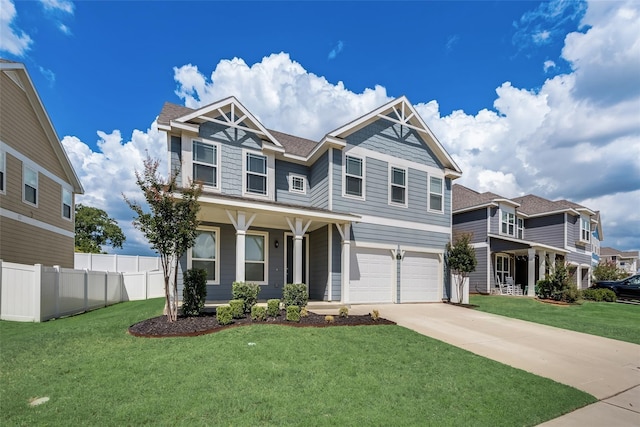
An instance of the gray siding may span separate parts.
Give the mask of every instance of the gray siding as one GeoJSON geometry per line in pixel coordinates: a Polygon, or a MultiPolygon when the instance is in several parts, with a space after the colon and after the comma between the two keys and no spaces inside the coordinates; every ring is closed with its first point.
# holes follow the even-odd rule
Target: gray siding
{"type": "Polygon", "coordinates": [[[199,136],[207,139],[240,148],[262,149],[262,142],[260,137],[253,133],[219,124],[210,122],[204,122],[199,127],[199,136]]]}
{"type": "Polygon", "coordinates": [[[471,243],[486,242],[487,232],[487,209],[485,208],[453,215],[453,231],[454,235],[458,233],[468,233],[472,234],[471,243]]]}
{"type": "Polygon", "coordinates": [[[334,225],[334,229],[332,232],[332,254],[331,265],[332,301],[341,301],[341,249],[341,239],[339,234],[334,225]]]}
{"type": "Polygon", "coordinates": [[[499,234],[500,232],[500,224],[499,209],[496,207],[490,207],[490,226],[489,233],[494,234],[499,234]]]}
{"type": "Polygon", "coordinates": [[[328,296],[327,282],[328,276],[328,225],[310,233],[309,238],[309,271],[309,295],[310,299],[319,300],[327,300],[328,296]]]}
{"type": "Polygon", "coordinates": [[[231,195],[240,196],[242,195],[242,174],[243,166],[242,149],[236,147],[225,145],[221,145],[221,153],[220,157],[221,161],[221,189],[222,193],[231,195]]]}
{"type": "Polygon", "coordinates": [[[328,209],[328,197],[329,199],[328,182],[329,155],[326,151],[311,167],[309,177],[309,187],[310,205],[313,207],[328,209]]]}
{"type": "Polygon", "coordinates": [[[487,270],[489,267],[488,262],[487,247],[479,247],[475,249],[475,253],[477,264],[475,271],[469,274],[469,293],[488,293],[490,290],[487,281],[487,270]]]}
{"type": "Polygon", "coordinates": [[[304,194],[289,191],[289,182],[288,178],[290,174],[300,175],[305,177],[307,182],[307,187],[309,187],[309,169],[305,166],[279,160],[276,160],[275,165],[275,181],[276,201],[293,204],[308,206],[310,202],[310,189],[306,187],[306,193],[304,194]]]}
{"type": "Polygon", "coordinates": [[[429,248],[444,249],[449,239],[449,234],[427,231],[365,223],[354,223],[351,228],[351,240],[360,241],[386,243],[423,247],[429,248]]]}
{"type": "Polygon", "coordinates": [[[564,248],[564,214],[560,213],[553,215],[535,218],[532,218],[525,220],[526,235],[528,240],[560,248],[564,248]]]}
{"type": "Polygon", "coordinates": [[[177,181],[178,183],[182,182],[182,156],[181,137],[172,135],[170,143],[170,155],[171,169],[171,173],[175,173],[178,172],[177,177],[177,181]]]}

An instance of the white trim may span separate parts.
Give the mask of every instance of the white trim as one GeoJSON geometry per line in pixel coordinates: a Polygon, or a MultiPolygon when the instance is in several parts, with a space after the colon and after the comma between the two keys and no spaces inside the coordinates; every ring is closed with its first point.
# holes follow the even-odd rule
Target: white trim
{"type": "Polygon", "coordinates": [[[328,209],[332,211],[333,203],[333,180],[334,164],[333,159],[334,151],[333,147],[329,147],[328,152],[328,209]]]}
{"type": "Polygon", "coordinates": [[[477,242],[479,243],[474,243],[470,244],[471,247],[476,248],[485,248],[489,247],[489,244],[485,242],[477,242]]]}
{"type": "MultiPolygon", "coordinates": [[[[265,200],[271,200],[272,191],[271,189],[273,180],[273,175],[274,171],[273,166],[273,156],[266,155],[261,151],[246,149],[242,149],[242,193],[243,197],[260,199],[265,200]],[[256,156],[263,157],[265,164],[265,171],[264,175],[265,179],[265,194],[256,193],[247,191],[247,174],[249,173],[247,170],[247,162],[249,154],[256,156]]],[[[261,175],[261,174],[255,172],[251,172],[252,174],[261,175]]]]}
{"type": "Polygon", "coordinates": [[[444,182],[445,174],[444,170],[431,166],[409,160],[407,160],[379,152],[357,146],[352,146],[343,151],[345,154],[352,155],[357,157],[370,158],[388,163],[393,163],[394,166],[401,167],[408,169],[414,169],[425,172],[431,175],[442,178],[444,182]]]}
{"type": "Polygon", "coordinates": [[[68,237],[75,238],[75,233],[47,223],[31,218],[3,208],[0,208],[0,216],[17,221],[42,229],[48,231],[68,237]]]}
{"type": "Polygon", "coordinates": [[[262,236],[264,239],[264,259],[263,263],[264,267],[264,281],[254,281],[246,279],[246,263],[260,263],[255,261],[247,261],[246,256],[246,245],[245,248],[245,281],[253,283],[257,283],[259,285],[268,285],[269,283],[269,232],[263,231],[257,231],[247,230],[245,234],[245,239],[250,236],[262,236]]]}
{"type": "Polygon", "coordinates": [[[31,206],[38,207],[38,202],[40,194],[39,185],[39,171],[35,170],[23,162],[22,175],[22,199],[23,203],[31,206]],[[30,187],[35,189],[35,202],[32,202],[26,199],[26,188],[27,184],[30,187]],[[34,187],[26,182],[26,176],[27,170],[35,174],[35,187],[34,187]]]}
{"type": "Polygon", "coordinates": [[[221,167],[220,163],[221,155],[221,144],[202,138],[189,138],[191,143],[189,147],[189,154],[188,158],[189,166],[189,173],[186,177],[184,173],[182,174],[183,186],[189,182],[184,180],[189,176],[193,180],[195,180],[194,169],[194,164],[204,165],[203,166],[215,168],[215,173],[216,185],[214,186],[203,184],[203,188],[209,190],[220,191],[221,187],[221,167]],[[214,160],[215,164],[210,164],[203,162],[194,160],[194,147],[195,143],[198,143],[211,146],[215,149],[214,160]]]}
{"type": "Polygon", "coordinates": [[[333,281],[332,272],[332,254],[333,238],[333,234],[332,230],[333,228],[330,223],[328,226],[328,254],[327,270],[328,268],[327,275],[327,300],[332,302],[332,285],[333,281]]]}
{"type": "Polygon", "coordinates": [[[0,179],[0,194],[6,194],[6,181],[7,183],[6,174],[6,152],[0,150],[0,172],[2,172],[2,176],[0,179]]]}
{"type": "Polygon", "coordinates": [[[380,242],[359,241],[353,240],[355,241],[351,241],[352,246],[358,248],[380,249],[397,250],[398,246],[397,244],[384,243],[380,242]]]}
{"type": "Polygon", "coordinates": [[[289,187],[289,192],[293,193],[302,194],[306,194],[308,185],[306,176],[300,174],[290,173],[289,173],[287,177],[287,179],[289,187]],[[293,183],[294,179],[300,179],[302,182],[302,190],[296,189],[294,188],[293,183]]]}
{"type": "Polygon", "coordinates": [[[487,206],[487,235],[491,234],[491,206],[487,206]]]}
{"type": "Polygon", "coordinates": [[[401,252],[413,252],[431,254],[443,255],[445,250],[441,249],[425,247],[415,246],[400,245],[400,248],[401,252]]]}
{"type": "MultiPolygon", "coordinates": [[[[309,233],[304,233],[303,237],[305,244],[306,257],[303,260],[305,267],[305,276],[303,282],[309,287],[309,261],[310,257],[309,248],[309,233]]],[[[287,252],[289,248],[288,247],[288,237],[291,236],[293,242],[294,233],[290,232],[284,232],[284,272],[283,283],[291,283],[287,281],[288,269],[289,267],[287,262],[288,260],[288,256],[287,252]]],[[[293,250],[293,247],[290,249],[293,250]]],[[[292,261],[295,263],[295,260],[292,261]]]]}
{"type": "MultiPolygon", "coordinates": [[[[46,177],[62,186],[62,187],[74,192],[74,189],[72,185],[45,169],[23,154],[17,151],[10,146],[1,141],[0,142],[0,151],[11,154],[15,158],[19,160],[30,167],[46,177]]],[[[5,156],[5,168],[6,166],[6,154],[5,156]]]]}
{"type": "MultiPolygon", "coordinates": [[[[215,258],[213,259],[215,263],[215,281],[207,280],[207,285],[220,285],[220,259],[221,235],[219,227],[207,226],[201,225],[203,226],[198,226],[197,231],[215,232],[215,258]]],[[[192,252],[192,247],[187,252],[187,268],[190,269],[192,268],[192,263],[193,259],[192,252]]]]}
{"type": "Polygon", "coordinates": [[[362,215],[359,223],[365,223],[388,226],[423,231],[435,232],[450,235],[450,227],[440,226],[429,224],[419,223],[411,221],[397,220],[386,218],[366,215],[362,215]]]}
{"type": "MultiPolygon", "coordinates": [[[[440,177],[431,175],[427,175],[427,194],[428,212],[440,214],[444,214],[445,210],[445,183],[446,185],[445,179],[440,177]],[[431,179],[440,179],[441,183],[441,193],[439,194],[441,198],[441,210],[436,210],[431,207],[431,197],[432,193],[431,188],[431,179]]],[[[434,195],[438,195],[437,193],[433,193],[434,195]]]]}
{"type": "MultiPolygon", "coordinates": [[[[364,157],[357,156],[343,152],[342,177],[342,196],[346,198],[364,201],[366,200],[366,158],[364,157]],[[360,178],[362,182],[361,187],[361,196],[347,194],[346,189],[346,183],[347,173],[346,169],[347,161],[347,156],[361,161],[361,174],[360,178]]],[[[350,175],[355,178],[359,177],[356,175],[350,175]]]]}
{"type": "Polygon", "coordinates": [[[389,163],[388,166],[388,204],[391,206],[401,207],[408,208],[408,197],[409,193],[408,182],[408,169],[404,167],[399,166],[389,163]],[[392,200],[392,187],[394,186],[399,187],[404,189],[404,203],[396,202],[392,200]],[[403,172],[404,176],[404,184],[400,185],[392,182],[393,172],[394,169],[398,170],[403,172]]]}
{"type": "Polygon", "coordinates": [[[585,215],[581,215],[578,219],[579,227],[579,231],[580,235],[578,241],[587,244],[591,244],[590,237],[592,232],[590,226],[591,222],[590,221],[590,217],[589,217],[585,215]],[[588,226],[587,235],[587,239],[586,241],[583,237],[583,221],[586,222],[587,228],[588,226]]]}

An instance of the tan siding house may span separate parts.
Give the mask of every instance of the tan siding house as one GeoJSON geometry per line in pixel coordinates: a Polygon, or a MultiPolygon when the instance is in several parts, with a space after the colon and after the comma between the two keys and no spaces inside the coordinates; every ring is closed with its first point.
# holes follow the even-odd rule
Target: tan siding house
{"type": "Polygon", "coordinates": [[[83,188],[67,156],[24,65],[0,59],[0,260],[26,264],[58,265],[72,268],[74,261],[74,195],[83,193],[83,188]]]}

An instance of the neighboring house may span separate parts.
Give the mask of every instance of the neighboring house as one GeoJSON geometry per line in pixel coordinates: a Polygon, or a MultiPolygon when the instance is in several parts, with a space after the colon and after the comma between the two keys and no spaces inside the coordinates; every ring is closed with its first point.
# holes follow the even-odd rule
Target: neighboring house
{"type": "Polygon", "coordinates": [[[74,268],[74,195],[83,193],[83,189],[30,78],[24,64],[0,59],[0,259],[6,262],[29,264],[57,265],[74,268]]]}
{"type": "Polygon", "coordinates": [[[158,128],[167,132],[168,155],[172,171],[182,165],[179,178],[185,186],[192,178],[204,184],[199,217],[201,226],[195,245],[183,261],[183,268],[201,267],[208,271],[207,300],[230,300],[232,281],[246,281],[261,284],[260,298],[282,297],[282,286],[287,283],[306,283],[312,300],[379,303],[388,302],[441,301],[446,294],[443,253],[451,235],[451,181],[462,175],[460,170],[405,97],[398,98],[314,141],[268,129],[233,96],[195,110],[166,102],[158,119],[158,128]]]}
{"type": "Polygon", "coordinates": [[[600,251],[600,256],[603,262],[610,261],[615,262],[618,268],[630,274],[635,274],[639,268],[638,260],[639,256],[639,251],[620,251],[616,249],[608,247],[602,247],[600,251]]]}
{"type": "Polygon", "coordinates": [[[600,213],[599,211],[596,211],[596,225],[593,229],[592,238],[591,240],[592,244],[592,265],[594,266],[598,265],[600,261],[601,243],[604,239],[604,235],[601,222],[600,213]]]}
{"type": "Polygon", "coordinates": [[[480,193],[461,185],[453,185],[453,233],[471,233],[478,263],[476,271],[470,274],[470,292],[489,293],[497,286],[499,279],[503,284],[508,276],[527,290],[526,295],[533,296],[535,291],[535,283],[552,269],[557,259],[568,263],[573,275],[573,279],[579,288],[587,288],[591,281],[593,228],[598,226],[598,214],[590,209],[566,200],[552,201],[534,195],[530,195],[509,199],[490,192],[480,193]]]}

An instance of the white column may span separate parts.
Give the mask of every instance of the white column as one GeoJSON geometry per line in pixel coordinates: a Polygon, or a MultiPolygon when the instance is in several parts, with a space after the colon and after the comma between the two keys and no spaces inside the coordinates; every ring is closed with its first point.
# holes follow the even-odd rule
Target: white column
{"type": "Polygon", "coordinates": [[[545,277],[546,273],[546,258],[547,252],[542,250],[539,254],[540,259],[539,266],[539,279],[541,280],[545,277]]]}
{"type": "Polygon", "coordinates": [[[302,271],[303,261],[303,237],[311,223],[311,219],[304,225],[302,218],[296,218],[292,222],[290,218],[286,218],[286,219],[293,234],[293,259],[294,263],[293,268],[293,280],[295,284],[303,283],[302,271]]]}
{"type": "Polygon", "coordinates": [[[527,296],[531,296],[531,297],[535,296],[535,249],[528,249],[528,289],[527,296]]]}
{"type": "Polygon", "coordinates": [[[235,217],[233,213],[227,210],[227,214],[236,230],[236,274],[235,281],[244,282],[245,280],[245,247],[246,233],[257,214],[253,214],[247,221],[245,211],[237,211],[235,217]]]}
{"type": "Polygon", "coordinates": [[[342,240],[341,263],[342,266],[341,271],[342,303],[349,303],[349,292],[350,260],[350,223],[341,225],[335,224],[341,236],[342,240]]]}

